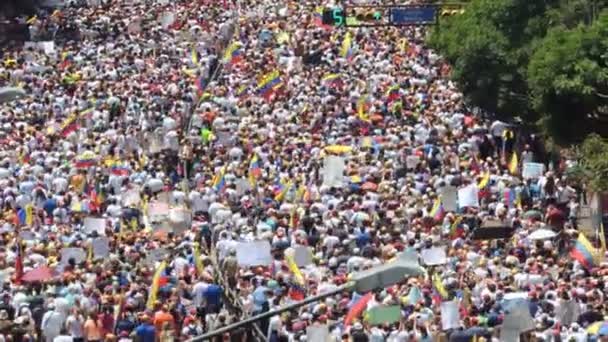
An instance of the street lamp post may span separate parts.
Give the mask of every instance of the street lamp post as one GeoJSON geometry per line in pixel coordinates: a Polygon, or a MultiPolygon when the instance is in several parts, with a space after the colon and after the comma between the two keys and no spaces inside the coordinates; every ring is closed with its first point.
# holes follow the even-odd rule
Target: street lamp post
{"type": "Polygon", "coordinates": [[[208,340],[214,337],[254,323],[260,320],[266,319],[284,312],[294,310],[308,304],[313,303],[345,291],[354,290],[360,293],[368,292],[375,289],[382,288],[392,285],[401,281],[406,277],[423,275],[425,271],[418,263],[416,253],[402,253],[395,261],[367,270],[358,273],[354,275],[351,281],[331,291],[325,292],[291,304],[257,315],[227,326],[190,339],[188,342],[196,342],[208,340]]]}

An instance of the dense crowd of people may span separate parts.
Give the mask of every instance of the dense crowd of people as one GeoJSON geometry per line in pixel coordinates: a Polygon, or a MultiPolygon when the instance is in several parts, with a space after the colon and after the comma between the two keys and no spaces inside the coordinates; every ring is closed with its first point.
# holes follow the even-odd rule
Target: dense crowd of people
{"type": "MultiPolygon", "coordinates": [[[[266,341],[304,341],[318,333],[332,341],[582,341],[605,338],[605,251],[594,236],[579,236],[579,213],[586,191],[567,177],[568,160],[547,154],[542,139],[503,122],[489,120],[466,106],[444,60],[425,45],[426,27],[335,28],[322,24],[319,4],[313,1],[214,1],[110,0],[81,3],[25,19],[33,43],[2,48],[0,83],[8,100],[0,105],[0,204],[2,208],[0,243],[0,341],[183,341],[249,317],[347,284],[355,273],[394,261],[403,252],[417,254],[425,273],[365,294],[349,290],[255,324],[266,341]],[[515,299],[526,308],[523,322],[511,318],[522,311],[509,304],[515,299]]],[[[261,337],[250,326],[214,339],[242,341],[261,337]]]]}

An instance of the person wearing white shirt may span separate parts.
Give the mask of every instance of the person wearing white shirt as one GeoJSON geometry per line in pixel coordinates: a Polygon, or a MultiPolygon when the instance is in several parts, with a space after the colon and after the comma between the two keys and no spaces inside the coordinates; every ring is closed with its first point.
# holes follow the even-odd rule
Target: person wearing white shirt
{"type": "Polygon", "coordinates": [[[83,315],[79,313],[78,309],[74,309],[72,313],[68,317],[66,321],[66,328],[69,334],[74,340],[74,342],[84,341],[84,324],[85,320],[83,315]]]}
{"type": "Polygon", "coordinates": [[[49,311],[45,313],[42,319],[41,326],[41,330],[46,342],[53,342],[55,338],[60,334],[62,326],[64,322],[64,318],[62,314],[56,311],[54,306],[51,302],[48,307],[49,311]]]}

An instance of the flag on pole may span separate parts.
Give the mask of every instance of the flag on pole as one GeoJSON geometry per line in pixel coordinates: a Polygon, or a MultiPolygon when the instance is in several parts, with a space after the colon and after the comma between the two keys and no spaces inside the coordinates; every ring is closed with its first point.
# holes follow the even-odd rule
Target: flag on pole
{"type": "Polygon", "coordinates": [[[23,267],[23,253],[21,240],[17,239],[17,247],[15,263],[15,284],[19,285],[21,283],[24,272],[23,267]]]}
{"type": "Polygon", "coordinates": [[[202,275],[204,271],[204,267],[202,261],[200,257],[199,244],[194,242],[193,247],[193,260],[195,265],[196,273],[198,276],[202,275]]]}
{"type": "Polygon", "coordinates": [[[340,54],[341,57],[346,59],[350,61],[352,59],[353,55],[352,40],[352,36],[350,32],[347,32],[342,43],[340,54]]]}
{"type": "Polygon", "coordinates": [[[213,185],[214,190],[219,193],[223,190],[226,184],[225,177],[225,167],[222,167],[218,173],[214,176],[213,185]]]}
{"type": "Polygon", "coordinates": [[[275,70],[260,78],[257,84],[256,93],[260,96],[267,100],[269,100],[273,93],[277,90],[282,86],[282,82],[279,70],[275,70]]]}
{"type": "Polygon", "coordinates": [[[285,255],[285,260],[290,271],[294,276],[295,282],[299,285],[304,287],[305,283],[304,277],[301,272],[291,255],[285,255]]]}
{"type": "Polygon", "coordinates": [[[368,292],[365,296],[361,297],[350,309],[347,314],[344,322],[345,326],[349,326],[355,318],[359,317],[361,313],[365,310],[369,301],[373,298],[373,294],[372,292],[368,292]]]}
{"type": "Polygon", "coordinates": [[[241,61],[242,57],[242,44],[239,42],[233,42],[233,43],[229,45],[225,52],[223,60],[224,64],[235,64],[241,61]]]}
{"type": "Polygon", "coordinates": [[[164,261],[160,263],[160,264],[154,274],[146,307],[151,310],[154,310],[154,305],[157,299],[157,294],[160,287],[161,278],[164,271],[166,267],[166,262],[164,261]]]}
{"type": "Polygon", "coordinates": [[[511,160],[510,160],[508,168],[509,168],[509,172],[514,175],[517,174],[518,168],[518,157],[516,152],[513,152],[511,160]]]}

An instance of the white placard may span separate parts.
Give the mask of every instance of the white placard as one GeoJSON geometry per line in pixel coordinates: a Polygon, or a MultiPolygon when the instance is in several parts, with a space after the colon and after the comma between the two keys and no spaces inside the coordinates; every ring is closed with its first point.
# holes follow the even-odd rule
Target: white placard
{"type": "Polygon", "coordinates": [[[35,240],[35,235],[32,231],[26,230],[19,232],[19,236],[22,240],[27,241],[31,241],[35,240]]]}
{"type": "Polygon", "coordinates": [[[160,222],[164,220],[169,216],[170,211],[169,204],[162,202],[155,202],[157,201],[149,203],[148,209],[148,219],[150,223],[156,222],[160,222]]]}
{"type": "Polygon", "coordinates": [[[416,155],[411,155],[406,157],[406,165],[407,169],[412,169],[416,168],[416,167],[420,161],[420,157],[416,155]]]}
{"type": "Polygon", "coordinates": [[[98,218],[88,217],[84,219],[84,228],[85,232],[90,233],[96,230],[99,235],[104,235],[105,237],[106,222],[106,218],[98,218]]]}
{"type": "Polygon", "coordinates": [[[445,247],[434,247],[430,248],[421,250],[421,256],[423,261],[425,265],[429,266],[436,265],[442,265],[447,263],[447,258],[446,251],[445,247]]]}
{"type": "Polygon", "coordinates": [[[38,43],[40,50],[41,50],[47,55],[54,55],[56,50],[55,49],[55,43],[52,41],[46,41],[44,42],[40,42],[38,43]]]}
{"type": "Polygon", "coordinates": [[[124,193],[122,200],[123,206],[126,207],[136,206],[140,203],[141,199],[141,197],[139,193],[139,190],[130,190],[124,193]]]}
{"type": "Polygon", "coordinates": [[[236,180],[235,184],[236,186],[236,190],[237,196],[241,196],[251,189],[251,184],[248,179],[242,178],[237,180],[236,180]]]}
{"type": "Polygon", "coordinates": [[[447,186],[442,189],[441,196],[441,201],[445,211],[450,211],[455,212],[458,208],[458,189],[451,186],[447,186]]]}
{"type": "Polygon", "coordinates": [[[93,240],[92,241],[92,245],[93,255],[94,259],[102,259],[108,256],[109,256],[110,252],[109,240],[108,238],[104,236],[105,237],[100,237],[93,240]]]}
{"type": "Polygon", "coordinates": [[[161,15],[160,20],[159,20],[163,29],[166,29],[174,23],[175,19],[175,14],[172,12],[165,12],[161,15]]]}
{"type": "Polygon", "coordinates": [[[342,187],[344,182],[345,160],[344,158],[339,156],[329,155],[324,158],[324,166],[322,171],[323,179],[323,186],[332,187],[342,187]]]}
{"type": "Polygon", "coordinates": [[[458,303],[455,301],[451,301],[447,302],[441,302],[441,321],[443,330],[448,330],[458,328],[460,327],[460,315],[458,307],[458,303]]]}
{"type": "Polygon", "coordinates": [[[326,342],[330,341],[330,338],[329,329],[327,325],[313,325],[315,326],[311,326],[307,327],[306,332],[306,341],[309,342],[326,342]]]}
{"type": "Polygon", "coordinates": [[[294,260],[298,267],[304,267],[312,263],[312,251],[308,248],[310,247],[306,246],[299,245],[294,247],[294,260]]]}
{"type": "Polygon", "coordinates": [[[146,256],[145,261],[146,265],[150,266],[154,266],[155,262],[164,260],[165,259],[169,256],[169,252],[164,248],[155,248],[157,249],[150,250],[146,256]]]}
{"type": "Polygon", "coordinates": [[[523,178],[527,179],[530,178],[538,178],[542,176],[544,172],[544,164],[538,163],[524,163],[523,165],[522,174],[523,178]]]}
{"type": "Polygon", "coordinates": [[[180,207],[170,209],[169,217],[169,221],[171,226],[174,233],[178,235],[190,228],[192,221],[192,214],[190,210],[180,207]]]}
{"type": "Polygon", "coordinates": [[[68,264],[69,259],[73,258],[75,260],[76,264],[78,264],[86,260],[87,255],[84,249],[80,248],[63,248],[61,251],[61,264],[66,265],[68,264]]]}
{"type": "Polygon", "coordinates": [[[471,207],[479,207],[479,201],[478,194],[479,190],[475,184],[472,184],[464,188],[458,190],[458,204],[460,208],[471,207]]]}
{"type": "Polygon", "coordinates": [[[267,266],[271,264],[272,260],[271,249],[271,244],[266,240],[261,241],[247,242],[242,242],[238,244],[236,251],[237,259],[239,266],[249,267],[250,266],[267,266]]]}

